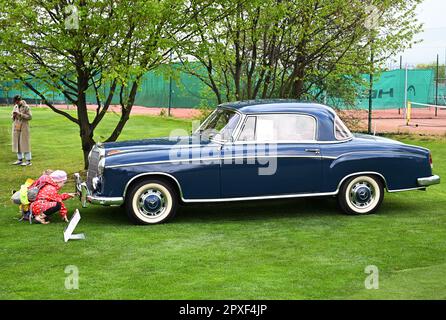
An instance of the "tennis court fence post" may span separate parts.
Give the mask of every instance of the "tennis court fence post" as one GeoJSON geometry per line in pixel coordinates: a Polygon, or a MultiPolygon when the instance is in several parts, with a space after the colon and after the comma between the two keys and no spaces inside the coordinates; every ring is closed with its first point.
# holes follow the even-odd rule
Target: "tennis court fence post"
{"type": "Polygon", "coordinates": [[[411,110],[412,106],[410,105],[412,105],[410,101],[408,101],[407,104],[407,108],[406,121],[406,125],[409,126],[411,118],[411,110]]]}

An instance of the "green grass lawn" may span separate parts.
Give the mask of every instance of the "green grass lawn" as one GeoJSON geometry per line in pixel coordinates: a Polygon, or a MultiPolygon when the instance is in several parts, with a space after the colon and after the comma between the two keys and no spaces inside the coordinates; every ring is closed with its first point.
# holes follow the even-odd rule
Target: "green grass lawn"
{"type": "MultiPolygon", "coordinates": [[[[83,169],[78,128],[66,119],[47,110],[34,109],[32,124],[33,166],[26,168],[11,166],[15,158],[10,145],[10,108],[0,108],[0,115],[0,205],[0,299],[324,299],[446,299],[446,184],[432,187],[426,192],[418,191],[386,195],[380,211],[376,215],[352,217],[339,213],[334,199],[306,199],[190,206],[182,208],[174,220],[168,224],[144,227],[131,225],[121,208],[93,207],[81,209],[82,219],[75,232],[85,232],[87,240],[64,243],[62,233],[65,225],[57,215],[49,225],[17,223],[18,207],[10,204],[10,190],[18,187],[28,177],[38,177],[45,168],[64,169],[70,174],[83,169]],[[364,268],[372,264],[379,268],[379,290],[366,290],[364,268]],[[65,268],[70,264],[79,268],[79,290],[65,289],[65,268]]],[[[131,118],[120,139],[162,136],[177,128],[190,129],[189,121],[155,117],[136,116],[131,118]]],[[[436,174],[446,177],[446,139],[400,137],[404,142],[432,149],[436,174]]],[[[105,137],[117,120],[117,115],[110,114],[98,130],[97,138],[105,137]]],[[[80,206],[78,200],[68,200],[67,204],[71,213],[80,206]]],[[[64,189],[71,193],[73,186],[72,180],[64,189]]]]}

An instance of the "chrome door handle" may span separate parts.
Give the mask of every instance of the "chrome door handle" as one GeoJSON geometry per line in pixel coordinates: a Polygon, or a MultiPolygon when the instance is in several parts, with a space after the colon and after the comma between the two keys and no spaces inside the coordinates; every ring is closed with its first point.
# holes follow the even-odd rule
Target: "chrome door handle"
{"type": "Polygon", "coordinates": [[[320,154],[320,149],[305,149],[305,152],[309,152],[317,154],[320,154]]]}

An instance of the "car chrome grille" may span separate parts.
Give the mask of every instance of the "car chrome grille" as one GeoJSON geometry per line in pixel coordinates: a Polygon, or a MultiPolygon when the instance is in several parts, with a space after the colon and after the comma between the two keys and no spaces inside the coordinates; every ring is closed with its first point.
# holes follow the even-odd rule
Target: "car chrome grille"
{"type": "Polygon", "coordinates": [[[100,158],[100,153],[98,149],[94,148],[91,153],[89,161],[89,165],[87,173],[87,185],[90,190],[92,190],[93,185],[92,184],[92,180],[97,176],[98,172],[98,166],[100,158]]]}

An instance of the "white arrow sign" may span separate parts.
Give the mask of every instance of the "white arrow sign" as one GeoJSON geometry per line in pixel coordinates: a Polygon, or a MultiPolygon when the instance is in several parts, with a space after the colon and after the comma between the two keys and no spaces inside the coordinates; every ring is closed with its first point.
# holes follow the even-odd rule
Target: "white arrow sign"
{"type": "Polygon", "coordinates": [[[73,232],[79,222],[81,218],[78,208],[76,210],[68,225],[65,229],[63,233],[64,233],[64,241],[66,242],[71,239],[72,240],[76,240],[85,239],[85,235],[83,233],[79,234],[73,234],[73,232]]]}

